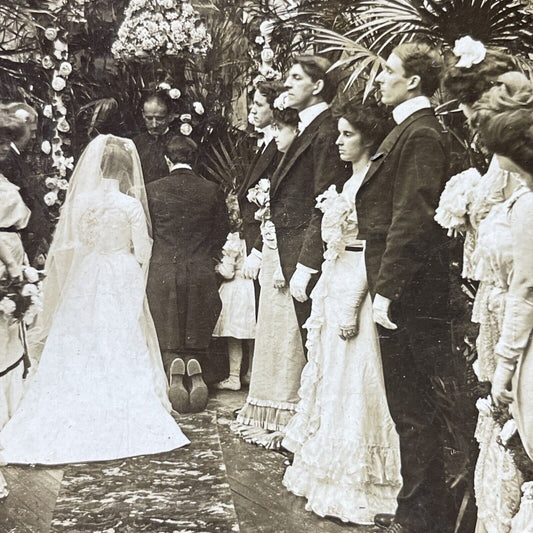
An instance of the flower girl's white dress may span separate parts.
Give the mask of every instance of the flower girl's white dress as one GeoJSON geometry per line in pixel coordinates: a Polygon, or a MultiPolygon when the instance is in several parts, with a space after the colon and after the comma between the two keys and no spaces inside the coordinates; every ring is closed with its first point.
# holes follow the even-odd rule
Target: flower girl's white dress
{"type": "Polygon", "coordinates": [[[140,263],[149,261],[151,246],[142,205],[137,199],[118,192],[118,188],[95,201],[79,202],[82,210],[77,229],[85,250],[64,287],[34,379],[18,410],[0,434],[0,454],[8,463],[39,464],[55,464],[104,460],[168,451],[183,446],[189,442],[171,416],[164,373],[151,337],[146,335],[145,283],[140,263]]]}

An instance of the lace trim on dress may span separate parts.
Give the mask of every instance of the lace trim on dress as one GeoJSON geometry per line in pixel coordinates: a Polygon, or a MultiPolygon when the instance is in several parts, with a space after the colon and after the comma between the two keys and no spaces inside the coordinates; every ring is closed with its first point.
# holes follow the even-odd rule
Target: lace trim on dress
{"type": "Polygon", "coordinates": [[[296,409],[296,404],[285,402],[278,402],[267,400],[260,400],[248,397],[246,404],[241,409],[237,418],[237,422],[249,426],[256,426],[271,431],[280,431],[284,430],[287,424],[294,414],[296,409]]]}

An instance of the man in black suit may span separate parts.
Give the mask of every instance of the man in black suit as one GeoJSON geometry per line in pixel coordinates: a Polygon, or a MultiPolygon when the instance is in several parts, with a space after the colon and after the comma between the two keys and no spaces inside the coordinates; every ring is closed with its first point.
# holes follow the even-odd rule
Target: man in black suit
{"type": "Polygon", "coordinates": [[[423,44],[411,43],[398,46],[390,56],[381,74],[377,77],[383,104],[394,106],[393,116],[397,125],[380,146],[357,194],[356,201],[359,225],[359,238],[366,240],[365,256],[369,286],[373,299],[374,320],[378,325],[388,403],[400,437],[403,487],[399,494],[396,516],[378,515],[375,522],[391,533],[446,533],[450,530],[446,520],[447,494],[444,482],[443,453],[443,430],[435,399],[433,378],[442,375],[450,356],[450,319],[448,305],[448,260],[446,235],[433,219],[447,177],[448,159],[446,138],[431,106],[429,99],[439,86],[441,62],[438,52],[423,44]]]}
{"type": "Polygon", "coordinates": [[[24,126],[22,135],[12,141],[9,154],[0,165],[0,171],[13,183],[19,187],[21,196],[31,212],[30,219],[26,228],[21,232],[21,236],[25,251],[31,264],[42,267],[44,262],[44,255],[47,251],[51,240],[52,227],[48,210],[44,200],[44,192],[24,158],[25,151],[29,151],[35,139],[38,123],[38,114],[32,107],[23,102],[13,102],[7,106],[7,111],[13,115],[24,126]]]}
{"type": "Polygon", "coordinates": [[[224,196],[218,185],[195,174],[191,167],[197,151],[196,143],[188,137],[176,135],[170,138],[166,146],[166,155],[173,164],[169,175],[149,183],[146,188],[153,229],[154,242],[147,286],[147,294],[159,341],[165,369],[170,378],[170,401],[178,412],[203,410],[207,402],[207,389],[202,379],[200,362],[207,352],[213,331],[221,309],[217,278],[214,269],[216,260],[225,242],[229,226],[224,196]],[[182,385],[186,362],[187,373],[191,380],[191,388],[188,394],[182,385]]]}
{"type": "MultiPolygon", "coordinates": [[[[294,141],[278,166],[271,180],[270,204],[271,218],[275,225],[279,255],[284,277],[289,284],[292,296],[295,300],[295,309],[300,328],[310,314],[310,303],[308,296],[311,286],[315,283],[323,258],[323,246],[320,226],[321,214],[315,207],[316,197],[334,183],[340,187],[349,176],[349,171],[339,157],[335,142],[338,133],[335,121],[332,117],[329,104],[335,95],[337,87],[327,72],[331,64],[326,58],[310,55],[296,56],[284,85],[287,90],[287,106],[297,110],[300,118],[299,135],[294,141]]],[[[258,241],[257,250],[261,247],[258,241]]]]}

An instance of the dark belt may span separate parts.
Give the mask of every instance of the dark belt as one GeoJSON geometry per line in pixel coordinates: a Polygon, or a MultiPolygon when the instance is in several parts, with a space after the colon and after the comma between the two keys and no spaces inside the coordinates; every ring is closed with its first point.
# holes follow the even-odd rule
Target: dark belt
{"type": "Polygon", "coordinates": [[[360,252],[364,251],[364,247],[360,245],[356,246],[346,246],[345,249],[347,251],[356,252],[360,252]]]}

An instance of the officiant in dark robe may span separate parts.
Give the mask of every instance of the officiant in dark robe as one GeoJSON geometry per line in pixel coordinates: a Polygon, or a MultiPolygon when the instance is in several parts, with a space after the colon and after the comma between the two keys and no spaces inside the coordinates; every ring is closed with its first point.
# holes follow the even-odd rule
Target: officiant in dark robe
{"type": "MultiPolygon", "coordinates": [[[[229,222],[223,193],[218,185],[196,174],[191,168],[197,152],[196,142],[187,137],[176,135],[170,138],[166,147],[166,155],[173,164],[167,176],[151,182],[146,187],[153,229],[154,242],[147,287],[147,295],[157,332],[165,369],[170,378],[171,390],[176,399],[180,394],[176,389],[185,362],[189,377],[202,372],[199,368],[207,353],[214,327],[220,314],[221,304],[218,289],[218,280],[214,268],[229,231],[229,222]]],[[[203,400],[207,401],[207,390],[204,384],[205,397],[197,401],[191,396],[191,404],[196,403],[191,410],[196,411],[202,409],[203,400]]],[[[184,410],[183,405],[178,411],[184,410]]]]}
{"type": "Polygon", "coordinates": [[[146,131],[133,138],[135,144],[141,161],[144,179],[146,184],[168,175],[168,165],[165,159],[165,148],[166,144],[172,136],[177,134],[171,127],[172,116],[172,101],[165,91],[158,91],[145,96],[142,102],[142,113],[146,131]]]}

